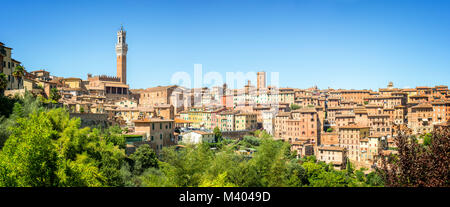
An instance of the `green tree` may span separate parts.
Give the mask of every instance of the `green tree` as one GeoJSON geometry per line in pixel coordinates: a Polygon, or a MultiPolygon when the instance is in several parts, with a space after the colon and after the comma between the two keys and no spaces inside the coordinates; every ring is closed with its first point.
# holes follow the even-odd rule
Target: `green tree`
{"type": "Polygon", "coordinates": [[[117,125],[109,127],[105,130],[103,138],[107,143],[111,143],[116,146],[117,146],[122,149],[125,149],[126,147],[126,141],[124,135],[122,135],[122,129],[117,125]]]}
{"type": "Polygon", "coordinates": [[[427,133],[421,137],[423,140],[423,145],[426,146],[430,146],[431,144],[432,135],[431,133],[427,133]]]}
{"type": "Polygon", "coordinates": [[[58,100],[61,99],[61,96],[57,89],[58,88],[52,88],[50,91],[50,97],[49,97],[52,101],[56,102],[60,101],[58,100]]]}
{"type": "Polygon", "coordinates": [[[298,161],[298,160],[295,159],[290,161],[287,167],[288,174],[289,176],[287,182],[288,185],[292,187],[300,187],[308,183],[306,176],[306,171],[298,161]]]}
{"type": "Polygon", "coordinates": [[[296,104],[291,104],[290,107],[291,110],[296,110],[301,108],[302,107],[296,104]]]}
{"type": "Polygon", "coordinates": [[[36,114],[36,113],[27,118],[19,118],[17,121],[17,127],[14,128],[13,132],[5,144],[0,154],[0,186],[28,186],[33,187],[44,186],[42,187],[58,186],[59,179],[56,173],[58,166],[58,157],[56,149],[51,140],[56,136],[56,132],[52,129],[50,120],[43,114],[36,114]]]}
{"type": "Polygon", "coordinates": [[[12,72],[12,75],[16,78],[17,78],[18,81],[17,82],[18,87],[20,90],[20,83],[25,74],[25,69],[22,65],[18,65],[14,68],[16,69],[12,72]]]}
{"type": "Polygon", "coordinates": [[[173,183],[171,181],[165,174],[158,169],[154,168],[149,168],[135,181],[139,183],[139,185],[147,187],[174,187],[177,186],[173,183]]]}
{"type": "Polygon", "coordinates": [[[152,148],[147,144],[143,144],[138,147],[136,151],[130,157],[134,162],[134,172],[139,175],[143,173],[146,169],[153,167],[153,168],[157,168],[158,166],[158,161],[156,157],[156,154],[152,148]]]}
{"type": "Polygon", "coordinates": [[[17,123],[17,119],[26,117],[33,112],[40,112],[44,110],[41,103],[37,100],[34,97],[30,92],[25,92],[24,96],[20,97],[17,96],[13,98],[7,97],[0,97],[2,107],[0,107],[1,113],[4,117],[2,118],[0,115],[0,149],[12,132],[11,130],[17,123]]]}
{"type": "Polygon", "coordinates": [[[0,186],[124,186],[124,181],[120,170],[125,157],[124,150],[105,139],[106,135],[102,135],[100,130],[87,128],[80,129],[80,119],[70,118],[68,112],[61,108],[48,110],[41,108],[36,109],[27,115],[29,109],[27,105],[16,104],[12,115],[9,119],[17,122],[11,127],[11,133],[0,153],[0,186]]]}
{"type": "Polygon", "coordinates": [[[225,172],[220,174],[216,177],[211,179],[206,178],[202,180],[200,185],[198,186],[201,187],[237,187],[236,185],[227,181],[227,172],[225,172]]]}
{"type": "Polygon", "coordinates": [[[6,89],[8,81],[5,74],[4,73],[0,73],[0,96],[3,96],[4,94],[4,90],[6,89]]]}
{"type": "Polygon", "coordinates": [[[216,126],[213,131],[216,143],[217,142],[221,142],[223,138],[222,137],[222,133],[218,127],[216,126]]]}

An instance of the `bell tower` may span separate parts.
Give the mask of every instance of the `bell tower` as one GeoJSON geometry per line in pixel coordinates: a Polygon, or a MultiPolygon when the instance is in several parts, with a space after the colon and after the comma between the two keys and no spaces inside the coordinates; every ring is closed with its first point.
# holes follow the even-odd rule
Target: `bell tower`
{"type": "Polygon", "coordinates": [[[121,28],[117,33],[116,53],[117,57],[117,77],[119,77],[121,82],[125,84],[126,84],[126,58],[127,54],[128,46],[126,42],[126,31],[124,30],[122,25],[121,28]]]}

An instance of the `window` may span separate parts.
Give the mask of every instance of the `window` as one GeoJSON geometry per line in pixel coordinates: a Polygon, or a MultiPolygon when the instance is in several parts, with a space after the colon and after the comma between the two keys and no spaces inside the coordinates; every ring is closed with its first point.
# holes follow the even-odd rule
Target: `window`
{"type": "Polygon", "coordinates": [[[162,140],[162,134],[160,134],[160,140],[162,140]]]}
{"type": "Polygon", "coordinates": [[[151,135],[151,141],[155,140],[154,139],[153,135],[152,137],[151,135]]]}

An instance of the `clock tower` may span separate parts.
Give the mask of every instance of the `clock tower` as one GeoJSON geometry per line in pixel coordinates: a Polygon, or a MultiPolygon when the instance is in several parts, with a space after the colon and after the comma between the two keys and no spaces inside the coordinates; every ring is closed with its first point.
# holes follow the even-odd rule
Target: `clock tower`
{"type": "Polygon", "coordinates": [[[126,84],[126,58],[127,54],[128,46],[126,42],[126,31],[123,30],[123,26],[121,26],[121,28],[117,33],[116,53],[117,57],[117,77],[121,79],[119,80],[123,83],[126,84]]]}

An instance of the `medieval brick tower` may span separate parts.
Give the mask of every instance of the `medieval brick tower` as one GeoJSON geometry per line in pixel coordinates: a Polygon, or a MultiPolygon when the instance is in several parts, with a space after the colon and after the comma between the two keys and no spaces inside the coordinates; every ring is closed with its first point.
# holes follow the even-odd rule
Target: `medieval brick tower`
{"type": "Polygon", "coordinates": [[[120,31],[117,32],[117,42],[116,46],[117,62],[117,77],[119,78],[122,83],[126,84],[126,77],[127,73],[126,68],[126,58],[127,54],[128,46],[126,42],[126,31],[123,30],[123,25],[120,30],[120,31]]]}

